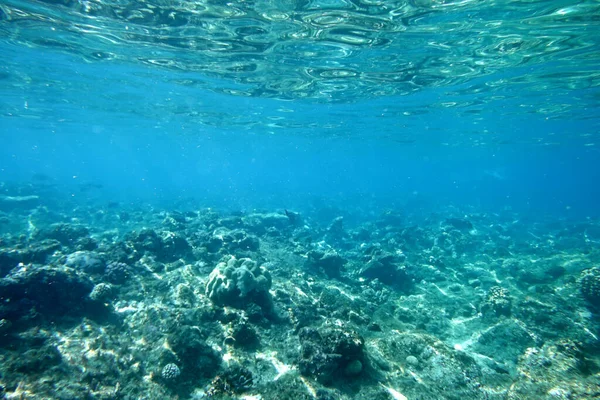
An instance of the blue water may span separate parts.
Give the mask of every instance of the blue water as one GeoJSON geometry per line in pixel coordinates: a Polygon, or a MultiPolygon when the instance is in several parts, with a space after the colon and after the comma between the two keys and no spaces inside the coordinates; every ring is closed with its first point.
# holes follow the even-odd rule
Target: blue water
{"type": "Polygon", "coordinates": [[[154,19],[131,20],[132,4],[10,1],[2,5],[0,40],[0,182],[29,182],[35,174],[44,174],[61,190],[86,200],[140,202],[168,205],[181,200],[240,209],[301,207],[317,199],[372,209],[390,207],[424,209],[452,205],[464,209],[492,211],[512,210],[575,217],[598,216],[600,193],[598,54],[600,35],[594,34],[598,7],[593,1],[572,6],[555,2],[531,5],[510,2],[489,6],[465,3],[396,4],[397,9],[380,2],[371,10],[362,3],[253,4],[238,5],[239,16],[227,14],[227,7],[214,2],[214,14],[187,15],[185,1],[173,5],[171,21],[156,10],[154,19]],[[285,24],[255,13],[266,10],[285,12],[303,38],[279,32],[285,24]],[[98,187],[87,192],[76,189],[89,183],[98,187]],[[197,44],[165,43],[165,37],[197,44]],[[398,22],[403,6],[408,19],[398,22]]]}
{"type": "Polygon", "coordinates": [[[264,399],[593,399],[600,393],[600,266],[600,1],[439,0],[0,0],[0,398],[67,399],[259,398],[264,399]]]}

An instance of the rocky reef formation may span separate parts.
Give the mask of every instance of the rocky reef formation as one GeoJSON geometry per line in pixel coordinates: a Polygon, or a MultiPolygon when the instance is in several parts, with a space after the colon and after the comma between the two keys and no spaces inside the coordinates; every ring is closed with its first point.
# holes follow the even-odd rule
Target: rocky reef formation
{"type": "Polygon", "coordinates": [[[265,266],[259,266],[256,261],[246,258],[238,259],[234,256],[229,256],[225,261],[220,262],[210,274],[207,281],[205,295],[216,304],[222,306],[230,306],[239,308],[243,308],[251,303],[255,304],[267,310],[272,309],[272,303],[269,291],[272,284],[271,276],[265,266]]]}
{"type": "Polygon", "coordinates": [[[2,210],[11,223],[3,226],[0,237],[0,397],[36,399],[65,398],[114,399],[214,398],[383,399],[593,399],[600,393],[600,269],[600,252],[595,244],[600,238],[600,221],[569,222],[552,220],[526,224],[514,214],[492,215],[451,209],[419,218],[391,210],[366,219],[364,210],[340,209],[219,212],[213,209],[161,210],[145,206],[93,205],[47,210],[32,202],[28,207],[8,207],[2,210]]]}

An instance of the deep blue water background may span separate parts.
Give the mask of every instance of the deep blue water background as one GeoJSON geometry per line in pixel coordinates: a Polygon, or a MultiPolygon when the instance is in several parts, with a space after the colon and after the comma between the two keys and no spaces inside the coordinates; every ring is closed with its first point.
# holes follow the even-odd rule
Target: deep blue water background
{"type": "MultiPolygon", "coordinates": [[[[115,62],[86,63],[69,54],[47,51],[41,53],[4,44],[3,52],[35,79],[20,90],[4,90],[0,123],[0,181],[29,182],[35,174],[43,174],[60,189],[81,200],[143,202],[175,208],[180,201],[199,205],[243,209],[265,207],[279,210],[317,204],[347,205],[376,213],[379,208],[394,207],[401,210],[433,211],[452,204],[461,210],[499,212],[510,209],[525,213],[577,218],[600,215],[600,159],[596,139],[600,120],[595,104],[587,104],[589,119],[553,119],[547,114],[521,112],[528,99],[520,97],[486,105],[472,116],[449,109],[427,108],[427,104],[439,102],[449,88],[433,89],[410,96],[393,96],[342,104],[322,104],[304,100],[292,101],[237,97],[169,83],[184,73],[157,70],[115,62]],[[188,114],[175,112],[182,105],[224,114],[213,125],[199,123],[188,114]],[[401,111],[417,104],[428,113],[407,115],[401,111]],[[273,119],[273,125],[253,125],[247,121],[273,119]],[[245,120],[229,124],[230,115],[250,116],[245,120]],[[103,186],[81,191],[82,183],[103,186]]],[[[577,101],[576,94],[564,101],[577,101]]]]}

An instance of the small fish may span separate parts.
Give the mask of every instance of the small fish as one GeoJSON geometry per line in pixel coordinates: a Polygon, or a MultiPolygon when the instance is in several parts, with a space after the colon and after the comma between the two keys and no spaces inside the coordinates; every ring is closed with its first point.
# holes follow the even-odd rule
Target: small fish
{"type": "Polygon", "coordinates": [[[79,190],[82,192],[87,192],[94,189],[102,189],[104,186],[102,184],[94,183],[85,183],[79,185],[79,190]]]}
{"type": "Polygon", "coordinates": [[[55,180],[51,177],[43,173],[34,173],[31,178],[32,181],[39,182],[47,182],[55,180]]]}

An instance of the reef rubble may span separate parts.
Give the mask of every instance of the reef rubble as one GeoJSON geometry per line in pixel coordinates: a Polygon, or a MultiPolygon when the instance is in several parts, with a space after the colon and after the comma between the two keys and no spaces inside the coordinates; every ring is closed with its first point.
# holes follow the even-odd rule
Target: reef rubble
{"type": "Polygon", "coordinates": [[[19,207],[3,208],[2,216],[11,222],[0,227],[0,398],[49,399],[196,399],[200,398],[295,399],[593,399],[600,395],[600,271],[600,221],[523,220],[511,212],[503,215],[447,210],[420,219],[390,211],[369,219],[322,218],[318,212],[285,209],[246,212],[193,209],[164,210],[155,208],[93,205],[66,210],[48,210],[19,207]]]}

